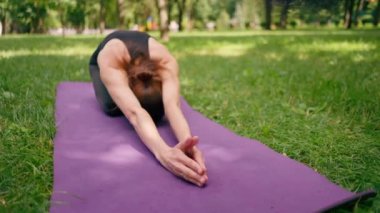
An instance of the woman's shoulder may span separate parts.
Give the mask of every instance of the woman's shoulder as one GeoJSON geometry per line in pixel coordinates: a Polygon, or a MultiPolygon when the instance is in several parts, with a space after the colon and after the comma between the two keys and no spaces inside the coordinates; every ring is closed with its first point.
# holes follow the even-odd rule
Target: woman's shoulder
{"type": "Polygon", "coordinates": [[[148,41],[149,45],[149,54],[151,59],[155,61],[160,61],[160,62],[168,60],[172,60],[173,57],[169,51],[164,45],[160,43],[156,40],[154,38],[150,37],[148,41]]]}
{"type": "Polygon", "coordinates": [[[130,60],[130,56],[125,46],[121,40],[117,39],[111,39],[104,47],[100,52],[98,58],[98,63],[105,60],[109,63],[115,65],[122,65],[129,62],[130,60]]]}

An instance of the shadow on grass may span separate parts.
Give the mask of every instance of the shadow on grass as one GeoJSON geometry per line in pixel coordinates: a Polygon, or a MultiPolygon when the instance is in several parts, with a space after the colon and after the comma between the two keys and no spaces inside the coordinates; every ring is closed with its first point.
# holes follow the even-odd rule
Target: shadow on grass
{"type": "Polygon", "coordinates": [[[103,37],[70,37],[66,38],[49,36],[25,36],[21,38],[19,37],[10,37],[4,36],[6,37],[0,37],[0,44],[1,48],[0,51],[21,50],[39,50],[39,51],[55,49],[59,50],[63,47],[78,46],[86,47],[88,48],[95,49],[103,37]]]}

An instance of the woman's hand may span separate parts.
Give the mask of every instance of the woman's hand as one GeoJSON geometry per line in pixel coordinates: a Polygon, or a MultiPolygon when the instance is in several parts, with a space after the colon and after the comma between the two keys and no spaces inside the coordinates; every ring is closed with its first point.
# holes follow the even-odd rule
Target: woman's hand
{"type": "Polygon", "coordinates": [[[157,158],[162,165],[171,172],[176,175],[180,177],[201,187],[207,182],[208,178],[207,176],[203,158],[201,153],[195,146],[198,142],[198,137],[191,137],[185,141],[177,144],[175,147],[168,149],[160,154],[157,158]]]}
{"type": "Polygon", "coordinates": [[[185,143],[186,144],[195,144],[192,146],[183,147],[182,151],[183,150],[187,156],[196,161],[200,166],[202,170],[202,175],[203,173],[206,174],[207,172],[207,170],[205,164],[204,158],[202,152],[194,145],[198,144],[199,140],[200,139],[196,136],[193,136],[186,140],[189,142],[185,143]],[[191,141],[191,142],[189,141],[190,139],[191,141]]]}

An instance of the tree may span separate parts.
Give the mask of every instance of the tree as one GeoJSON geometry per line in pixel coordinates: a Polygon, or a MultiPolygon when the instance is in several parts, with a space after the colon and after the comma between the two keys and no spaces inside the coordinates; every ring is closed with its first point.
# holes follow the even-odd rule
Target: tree
{"type": "Polygon", "coordinates": [[[293,8],[297,8],[299,14],[299,18],[307,23],[311,23],[324,24],[330,21],[339,22],[342,16],[341,11],[342,1],[320,0],[317,1],[313,0],[292,0],[293,8]]]}
{"type": "Polygon", "coordinates": [[[264,26],[266,30],[271,30],[272,18],[272,0],[264,0],[265,6],[265,17],[266,23],[265,21],[265,26],[264,26]]]}
{"type": "Polygon", "coordinates": [[[354,16],[353,18],[353,22],[356,27],[358,24],[358,19],[362,10],[363,10],[363,8],[365,0],[358,0],[357,3],[354,16]]]}
{"type": "Polygon", "coordinates": [[[0,36],[6,33],[7,28],[6,24],[7,26],[8,9],[8,4],[7,0],[0,2],[0,36]]]}
{"type": "Polygon", "coordinates": [[[173,14],[172,16],[173,12],[173,4],[175,3],[174,1],[176,0],[167,0],[167,6],[168,18],[168,22],[169,26],[172,20],[173,16],[173,14]]]}
{"type": "Polygon", "coordinates": [[[99,3],[100,3],[99,18],[99,29],[101,34],[103,34],[105,29],[105,20],[106,16],[105,5],[105,0],[100,0],[99,3]]]}
{"type": "Polygon", "coordinates": [[[185,14],[187,22],[186,28],[187,30],[191,30],[193,28],[194,22],[194,4],[195,4],[194,0],[189,0],[188,2],[187,0],[186,15],[185,14]]]}
{"type": "Polygon", "coordinates": [[[59,20],[61,24],[62,32],[62,36],[65,36],[66,32],[67,23],[67,19],[68,11],[70,6],[73,2],[70,0],[60,0],[58,1],[57,1],[53,8],[57,10],[58,12],[59,20]]]}
{"type": "Polygon", "coordinates": [[[156,0],[156,4],[158,11],[159,15],[160,31],[160,38],[164,41],[169,41],[169,34],[168,19],[168,15],[167,0],[156,0]]]}
{"type": "Polygon", "coordinates": [[[40,1],[34,1],[36,2],[32,3],[33,6],[31,7],[35,10],[33,18],[31,20],[31,32],[34,33],[44,33],[46,30],[45,25],[45,21],[47,16],[48,6],[47,1],[43,1],[39,2],[40,1]]]}
{"type": "Polygon", "coordinates": [[[117,0],[117,5],[118,21],[118,27],[119,29],[123,29],[125,26],[125,19],[126,15],[125,4],[125,0],[117,0]]]}
{"type": "Polygon", "coordinates": [[[245,10],[246,20],[246,27],[255,28],[257,28],[260,24],[260,19],[259,14],[261,10],[262,12],[262,0],[244,0],[242,1],[243,5],[243,9],[245,10]]]}
{"type": "Polygon", "coordinates": [[[345,0],[345,9],[344,24],[346,29],[350,29],[352,25],[352,21],[354,5],[354,0],[345,0]]]}
{"type": "Polygon", "coordinates": [[[85,26],[86,6],[86,1],[84,0],[76,0],[75,3],[70,5],[67,12],[68,12],[68,17],[67,15],[68,20],[76,30],[77,33],[81,34],[83,31],[85,26]]]}
{"type": "Polygon", "coordinates": [[[224,12],[223,10],[217,20],[216,24],[216,28],[219,30],[227,30],[229,27],[229,22],[230,18],[227,12],[224,9],[224,12]]]}
{"type": "Polygon", "coordinates": [[[244,29],[245,27],[246,18],[244,13],[244,9],[243,8],[242,3],[238,3],[236,6],[236,8],[234,16],[235,22],[234,20],[235,24],[234,22],[234,27],[238,27],[240,29],[244,29]]]}
{"type": "Polygon", "coordinates": [[[373,25],[377,27],[378,25],[378,24],[380,17],[380,0],[378,0],[377,3],[377,5],[374,12],[373,23],[373,25]]]}
{"type": "Polygon", "coordinates": [[[217,16],[215,15],[218,13],[214,12],[219,9],[215,6],[218,6],[214,4],[210,4],[209,0],[193,0],[193,4],[192,5],[193,8],[192,13],[193,11],[192,16],[194,22],[194,27],[198,29],[204,29],[207,23],[210,19],[212,20],[216,20],[217,16]]]}
{"type": "Polygon", "coordinates": [[[287,23],[288,13],[291,1],[292,0],[282,0],[283,5],[282,8],[280,18],[280,28],[285,29],[286,29],[287,23]]]}
{"type": "Polygon", "coordinates": [[[177,4],[178,14],[178,20],[177,20],[179,28],[178,29],[179,31],[183,31],[183,19],[184,13],[186,6],[186,0],[175,0],[176,4],[177,4]]]}
{"type": "Polygon", "coordinates": [[[47,1],[18,0],[17,0],[10,1],[6,1],[1,3],[2,7],[5,11],[4,15],[0,15],[0,17],[5,24],[6,31],[8,31],[8,25],[7,23],[9,19],[10,27],[9,32],[26,33],[44,33],[46,30],[45,20],[46,20],[48,13],[47,13],[50,3],[47,1]]]}
{"type": "Polygon", "coordinates": [[[229,5],[228,3],[226,7],[223,7],[227,9],[228,10],[226,11],[234,9],[234,10],[236,14],[236,10],[238,10],[238,5],[241,4],[243,11],[245,24],[244,22],[245,28],[250,27],[254,29],[260,27],[262,17],[264,20],[266,11],[262,9],[265,8],[265,2],[267,1],[259,0],[229,0],[229,5]],[[234,6],[233,3],[237,3],[234,6]]]}

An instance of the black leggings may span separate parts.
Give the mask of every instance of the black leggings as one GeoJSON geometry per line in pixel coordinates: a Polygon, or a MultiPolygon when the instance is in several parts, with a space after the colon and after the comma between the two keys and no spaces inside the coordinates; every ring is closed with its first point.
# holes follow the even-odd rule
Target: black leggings
{"type": "Polygon", "coordinates": [[[116,104],[114,102],[108,92],[106,88],[100,78],[100,74],[99,67],[96,65],[91,65],[90,63],[89,68],[90,74],[95,92],[96,98],[102,109],[107,115],[112,116],[118,116],[123,115],[123,114],[116,104]]]}

